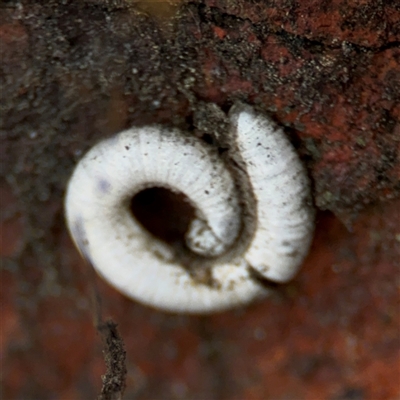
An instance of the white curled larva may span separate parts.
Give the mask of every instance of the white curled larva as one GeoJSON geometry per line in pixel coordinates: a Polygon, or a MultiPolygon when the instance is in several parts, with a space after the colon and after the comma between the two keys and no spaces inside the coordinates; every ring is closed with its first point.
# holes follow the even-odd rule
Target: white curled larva
{"type": "Polygon", "coordinates": [[[285,282],[293,277],[308,252],[313,232],[313,210],[310,204],[310,185],[305,170],[293,148],[282,131],[266,117],[256,113],[249,106],[239,105],[232,108],[230,114],[231,132],[225,133],[232,143],[227,158],[222,159],[214,148],[197,138],[186,135],[180,131],[157,126],[131,128],[95,145],[78,163],[68,184],[65,203],[67,225],[75,243],[81,253],[104,278],[124,294],[150,306],[173,312],[204,313],[223,310],[247,303],[268,293],[268,289],[255,278],[255,274],[275,282],[285,282]],[[183,248],[176,248],[155,237],[140,224],[130,210],[130,200],[143,190],[154,187],[163,188],[185,195],[195,210],[195,214],[183,238],[183,248]]]}

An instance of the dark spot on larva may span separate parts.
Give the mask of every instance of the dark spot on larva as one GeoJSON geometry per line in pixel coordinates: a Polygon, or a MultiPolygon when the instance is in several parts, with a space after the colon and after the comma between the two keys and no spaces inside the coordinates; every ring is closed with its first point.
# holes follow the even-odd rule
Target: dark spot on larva
{"type": "Polygon", "coordinates": [[[125,149],[128,150],[131,148],[129,146],[125,146],[125,149]]]}
{"type": "Polygon", "coordinates": [[[208,195],[209,193],[208,189],[207,191],[206,189],[204,193],[208,195]]]}
{"type": "Polygon", "coordinates": [[[98,188],[102,194],[108,194],[111,188],[111,183],[104,179],[100,179],[98,183],[98,188]]]}
{"type": "Polygon", "coordinates": [[[84,227],[84,223],[81,217],[78,217],[76,221],[73,224],[71,230],[72,230],[72,234],[77,245],[81,253],[86,260],[92,264],[90,255],[88,247],[89,243],[88,238],[87,240],[86,232],[84,227]]]}
{"type": "Polygon", "coordinates": [[[288,258],[289,257],[290,257],[294,258],[298,256],[299,255],[299,251],[295,250],[291,251],[293,252],[287,253],[288,258]]]}
{"type": "Polygon", "coordinates": [[[291,243],[287,241],[283,241],[282,244],[282,245],[286,247],[291,246],[291,243]]]}

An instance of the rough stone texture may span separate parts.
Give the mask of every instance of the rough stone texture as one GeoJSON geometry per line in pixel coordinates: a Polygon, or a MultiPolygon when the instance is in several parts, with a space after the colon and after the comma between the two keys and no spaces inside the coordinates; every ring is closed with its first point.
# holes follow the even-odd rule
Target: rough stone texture
{"type": "Polygon", "coordinates": [[[345,220],[368,203],[398,197],[400,190],[400,35],[399,30],[400,10],[397,3],[371,1],[349,6],[346,1],[324,2],[324,6],[316,7],[314,2],[272,1],[263,6],[235,2],[200,4],[194,2],[182,5],[178,19],[162,24],[126,5],[105,7],[112,2],[93,1],[87,2],[26,2],[26,6],[2,8],[0,19],[3,94],[2,149],[3,163],[2,175],[11,175],[32,206],[32,196],[42,203],[52,197],[59,198],[74,163],[93,142],[134,124],[158,122],[195,130],[192,119],[204,102],[217,104],[225,110],[237,99],[244,100],[268,112],[280,123],[285,125],[308,165],[315,184],[315,201],[318,207],[331,210],[345,220]],[[318,20],[318,29],[309,29],[318,20]]]}
{"type": "Polygon", "coordinates": [[[329,46],[340,45],[343,41],[368,48],[378,50],[379,47],[386,48],[393,46],[398,46],[400,35],[400,6],[396,0],[383,1],[365,0],[360,1],[338,0],[312,0],[308,1],[280,0],[254,1],[253,4],[215,0],[206,0],[205,4],[218,9],[220,13],[223,12],[241,19],[247,19],[254,24],[263,24],[268,26],[268,30],[275,32],[287,32],[313,41],[317,41],[329,46]]]}
{"type": "Polygon", "coordinates": [[[63,224],[62,199],[66,183],[76,161],[96,141],[130,126],[158,122],[192,130],[195,135],[209,134],[219,123],[211,102],[225,111],[238,99],[253,104],[286,126],[313,179],[316,206],[333,212],[319,212],[316,236],[311,253],[297,279],[274,298],[241,310],[208,317],[167,316],[124,299],[100,280],[96,281],[104,303],[104,315],[115,319],[126,345],[128,374],[125,398],[248,399],[394,399],[400,396],[398,279],[400,254],[400,159],[400,9],[397,1],[263,1],[197,1],[182,3],[177,18],[166,20],[139,11],[127,0],[49,1],[11,0],[0,3],[0,55],[1,109],[0,113],[1,289],[1,356],[4,399],[89,399],[99,394],[105,369],[101,343],[93,324],[93,276],[73,247],[63,224]],[[337,217],[345,221],[352,231],[348,231],[337,217]]]}
{"type": "MultiPolygon", "coordinates": [[[[320,32],[317,28],[311,35],[304,26],[305,15],[324,13],[308,1],[301,7],[295,2],[275,2],[269,7],[234,6],[230,1],[222,8],[211,2],[214,7],[200,9],[202,44],[199,48],[204,79],[198,90],[201,97],[223,104],[233,98],[242,97],[267,109],[281,123],[294,130],[293,136],[300,140],[300,150],[309,161],[309,167],[315,183],[315,200],[318,207],[331,210],[345,219],[346,215],[368,203],[398,196],[400,187],[400,169],[399,165],[400,143],[400,36],[396,23],[389,24],[384,13],[400,15],[400,10],[389,12],[389,8],[369,3],[371,21],[380,9],[386,31],[386,35],[392,39],[382,44],[377,33],[371,28],[365,38],[359,33],[355,33],[359,40],[353,40],[349,32],[350,21],[345,12],[339,21],[331,17],[330,25],[320,32]],[[334,40],[328,32],[336,27],[339,36],[334,40]],[[367,41],[370,36],[377,37],[375,41],[367,41]]],[[[332,7],[338,10],[345,8],[345,2],[332,2],[325,12],[330,16],[332,7]]],[[[357,20],[356,27],[363,26],[366,11],[358,10],[364,19],[357,20]]],[[[313,19],[307,19],[308,24],[313,24],[313,19]]]]}

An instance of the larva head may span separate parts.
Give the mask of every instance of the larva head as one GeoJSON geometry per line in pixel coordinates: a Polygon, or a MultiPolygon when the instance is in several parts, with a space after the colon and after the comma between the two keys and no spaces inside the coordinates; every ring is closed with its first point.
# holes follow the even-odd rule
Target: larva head
{"type": "Polygon", "coordinates": [[[199,219],[194,219],[190,224],[189,229],[185,236],[187,246],[195,253],[204,256],[217,256],[222,254],[227,248],[231,243],[228,242],[228,246],[224,243],[222,239],[218,238],[209,226],[205,220],[199,219]]]}

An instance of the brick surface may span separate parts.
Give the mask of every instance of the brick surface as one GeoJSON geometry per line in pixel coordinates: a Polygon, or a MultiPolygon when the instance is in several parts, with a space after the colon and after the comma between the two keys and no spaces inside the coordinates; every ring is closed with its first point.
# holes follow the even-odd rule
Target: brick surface
{"type": "Polygon", "coordinates": [[[396,2],[351,2],[339,0],[320,2],[267,1],[262,8],[257,2],[208,0],[182,3],[176,20],[148,16],[125,1],[96,1],[68,2],[27,0],[0,5],[0,44],[2,95],[0,151],[1,246],[1,339],[0,354],[4,399],[94,399],[101,389],[101,375],[105,373],[102,344],[93,323],[96,313],[94,294],[99,292],[102,316],[116,321],[127,350],[127,399],[394,399],[400,396],[398,277],[400,254],[400,162],[400,96],[399,9],[396,2]],[[191,130],[196,135],[208,134],[214,129],[211,102],[226,111],[237,99],[255,105],[285,127],[312,176],[317,213],[317,229],[311,252],[297,278],[271,298],[243,309],[205,317],[177,316],[157,312],[125,299],[93,274],[75,250],[65,228],[62,203],[65,185],[75,163],[92,144],[127,127],[156,122],[191,130]]]}

